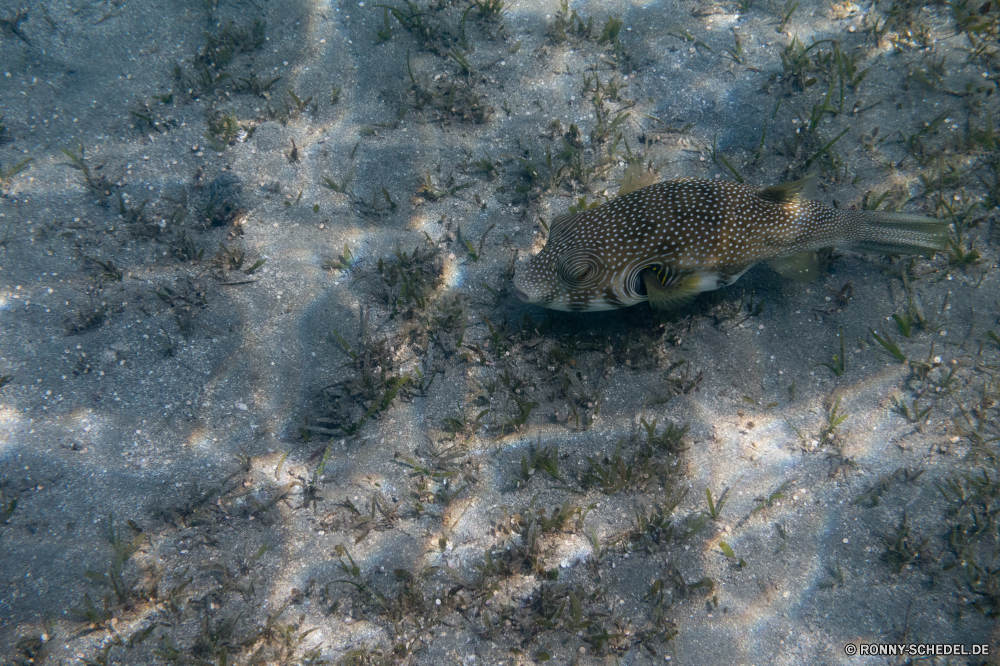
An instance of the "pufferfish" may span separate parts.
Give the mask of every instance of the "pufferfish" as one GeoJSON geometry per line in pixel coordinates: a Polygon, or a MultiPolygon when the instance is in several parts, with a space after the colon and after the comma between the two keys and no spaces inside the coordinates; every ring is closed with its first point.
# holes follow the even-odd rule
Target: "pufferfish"
{"type": "Polygon", "coordinates": [[[752,266],[764,260],[778,273],[797,280],[810,280],[821,273],[816,250],[829,247],[888,254],[933,254],[947,245],[947,222],[919,215],[873,211],[851,211],[831,208],[803,196],[810,178],[761,189],[745,184],[689,178],[666,181],[642,187],[644,178],[630,167],[617,197],[593,209],[559,217],[550,224],[547,244],[513,278],[519,300],[557,310],[580,312],[610,310],[648,301],[654,309],[679,308],[698,294],[732,284],[752,266]]]}

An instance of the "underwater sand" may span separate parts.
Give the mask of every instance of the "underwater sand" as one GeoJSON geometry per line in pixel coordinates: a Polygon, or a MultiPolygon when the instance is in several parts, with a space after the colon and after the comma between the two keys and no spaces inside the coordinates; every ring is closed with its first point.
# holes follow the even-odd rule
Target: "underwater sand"
{"type": "Polygon", "coordinates": [[[5,664],[303,663],[498,664],[903,664],[907,657],[850,656],[848,646],[894,643],[988,645],[990,656],[932,657],[919,663],[997,664],[1000,358],[997,252],[997,6],[974,1],[955,13],[945,4],[888,6],[803,0],[777,32],[790,6],[779,3],[573,2],[560,33],[558,2],[514,2],[494,21],[465,2],[395,4],[405,23],[371,2],[72,1],[0,8],[0,165],[26,168],[4,180],[0,208],[0,537],[0,654],[5,664]],[[505,276],[543,245],[545,224],[578,202],[616,193],[630,151],[652,163],[661,177],[742,178],[760,187],[817,172],[818,197],[829,205],[860,207],[884,194],[910,212],[956,216],[955,246],[931,260],[838,253],[815,283],[790,282],[762,266],[674,314],[640,306],[618,312],[568,315],[521,304],[505,276]],[[974,54],[960,21],[982,23],[987,47],[974,54]],[[599,42],[609,16],[621,17],[620,47],[599,42]],[[889,334],[907,360],[898,362],[869,331],[889,334]],[[657,530],[646,525],[671,498],[679,502],[657,530]],[[914,317],[909,339],[890,317],[914,317]],[[687,429],[680,441],[661,436],[668,424],[687,429]]]}

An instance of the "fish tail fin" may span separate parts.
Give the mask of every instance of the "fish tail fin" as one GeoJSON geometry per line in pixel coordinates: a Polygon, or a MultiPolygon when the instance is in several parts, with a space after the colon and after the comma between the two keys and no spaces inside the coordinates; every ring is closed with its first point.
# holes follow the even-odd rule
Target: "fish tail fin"
{"type": "Polygon", "coordinates": [[[889,254],[919,254],[930,257],[946,247],[948,238],[948,223],[942,220],[914,214],[886,212],[882,211],[841,211],[854,229],[852,236],[851,249],[858,251],[889,254]]]}

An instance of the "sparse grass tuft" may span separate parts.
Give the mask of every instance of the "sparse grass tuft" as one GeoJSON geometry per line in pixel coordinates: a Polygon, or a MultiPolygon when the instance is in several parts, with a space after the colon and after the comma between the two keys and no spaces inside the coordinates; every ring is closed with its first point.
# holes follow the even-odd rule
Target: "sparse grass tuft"
{"type": "Polygon", "coordinates": [[[827,422],[821,431],[819,436],[820,446],[833,443],[836,439],[838,435],[838,427],[850,416],[847,414],[843,414],[839,412],[841,401],[839,395],[834,401],[827,414],[827,422]]]}
{"type": "Polygon", "coordinates": [[[838,377],[842,376],[846,370],[846,358],[843,328],[839,326],[837,335],[839,343],[840,353],[833,355],[831,363],[819,363],[815,365],[826,367],[838,377]]]}
{"type": "Polygon", "coordinates": [[[3,484],[0,484],[0,525],[8,524],[10,519],[17,507],[18,503],[18,497],[8,497],[3,484]]]}
{"type": "Polygon", "coordinates": [[[925,469],[920,469],[914,470],[908,467],[903,467],[896,469],[891,475],[881,475],[877,481],[866,491],[857,497],[852,503],[856,505],[866,505],[871,508],[878,506],[882,496],[892,488],[898,481],[902,480],[908,483],[914,483],[924,473],[925,469]]]}
{"type": "Polygon", "coordinates": [[[759,512],[774,505],[777,502],[785,498],[787,489],[795,483],[796,479],[792,479],[783,483],[776,489],[766,497],[760,497],[755,500],[759,502],[750,514],[759,512]]]}
{"type": "Polygon", "coordinates": [[[5,190],[9,188],[14,177],[27,169],[34,158],[26,158],[13,166],[5,169],[0,162],[0,190],[5,190]]]}
{"type": "Polygon", "coordinates": [[[106,203],[106,198],[112,195],[117,186],[102,174],[97,174],[93,172],[102,169],[104,164],[99,165],[92,170],[86,160],[85,149],[82,143],[78,147],[78,151],[73,151],[66,148],[60,148],[61,152],[70,160],[66,165],[80,172],[84,177],[85,183],[91,192],[101,197],[101,201],[106,203]]]}
{"type": "Polygon", "coordinates": [[[888,563],[891,571],[895,574],[899,573],[919,556],[928,543],[928,539],[917,541],[911,536],[909,520],[905,511],[894,535],[883,538],[886,548],[883,556],[888,563]]]}
{"type": "Polygon", "coordinates": [[[348,246],[345,242],[343,252],[336,260],[324,262],[325,267],[337,270],[350,270],[355,265],[357,258],[353,255],[348,246]]]}
{"type": "Polygon", "coordinates": [[[142,530],[132,520],[127,521],[129,533],[124,535],[122,530],[115,528],[113,515],[109,515],[107,536],[112,549],[112,560],[106,572],[100,572],[88,569],[85,573],[85,577],[94,583],[109,590],[103,600],[103,609],[98,608],[87,593],[84,599],[84,606],[72,609],[74,613],[83,620],[91,623],[92,628],[100,628],[113,617],[115,611],[124,609],[129,611],[138,601],[157,596],[156,589],[159,577],[154,575],[147,589],[137,589],[138,580],[127,580],[123,567],[146,540],[142,530]]]}
{"type": "Polygon", "coordinates": [[[886,332],[881,335],[869,326],[870,333],[875,340],[894,357],[901,362],[906,363],[906,357],[892,338],[886,332]]]}
{"type": "Polygon", "coordinates": [[[392,310],[392,318],[403,314],[406,319],[412,317],[416,311],[426,309],[431,295],[440,287],[442,264],[439,247],[428,243],[426,250],[416,246],[410,254],[397,247],[393,257],[387,260],[379,259],[377,269],[382,285],[382,292],[385,302],[392,310]]]}
{"type": "Polygon", "coordinates": [[[537,446],[532,446],[529,452],[521,457],[520,466],[521,478],[517,485],[528,482],[537,470],[545,471],[551,478],[564,484],[566,483],[558,471],[558,446],[541,447],[540,442],[537,446]]]}
{"type": "Polygon", "coordinates": [[[780,33],[783,32],[785,27],[800,4],[799,0],[786,0],[783,8],[781,11],[781,20],[776,31],[780,33]]]}

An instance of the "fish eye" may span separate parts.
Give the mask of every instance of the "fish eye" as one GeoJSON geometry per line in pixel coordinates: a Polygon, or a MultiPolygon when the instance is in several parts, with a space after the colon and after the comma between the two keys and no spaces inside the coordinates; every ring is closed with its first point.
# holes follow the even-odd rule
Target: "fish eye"
{"type": "Polygon", "coordinates": [[[561,279],[567,284],[572,285],[581,283],[593,277],[597,272],[597,267],[591,261],[578,259],[573,261],[561,261],[555,267],[555,269],[561,279]]]}

